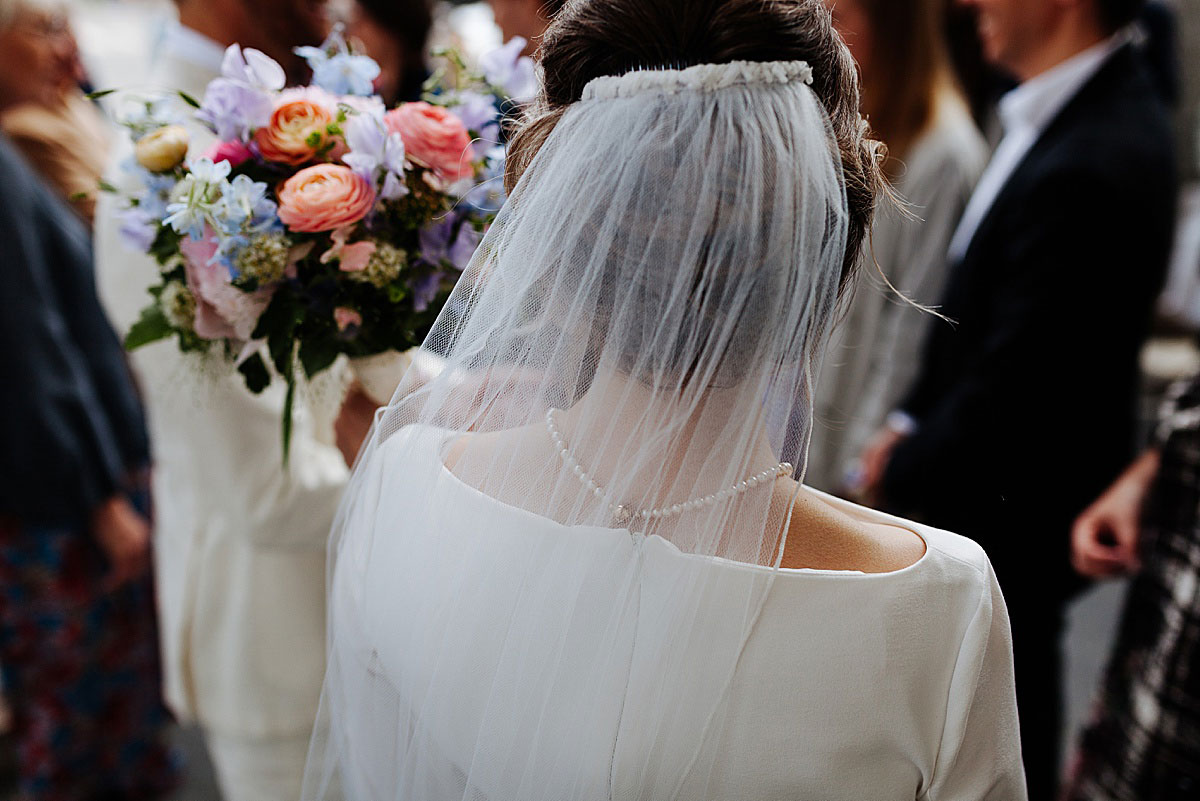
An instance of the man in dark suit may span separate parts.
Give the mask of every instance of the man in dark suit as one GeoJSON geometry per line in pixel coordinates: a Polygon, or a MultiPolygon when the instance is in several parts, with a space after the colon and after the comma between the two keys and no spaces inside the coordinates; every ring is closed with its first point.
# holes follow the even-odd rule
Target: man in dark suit
{"type": "Polygon", "coordinates": [[[1168,113],[1127,25],[1140,13],[1140,0],[967,0],[979,11],[979,28],[988,59],[1014,74],[1021,84],[1000,102],[1004,136],[969,204],[949,251],[954,264],[940,311],[954,323],[934,322],[916,384],[862,457],[866,479],[876,498],[889,508],[974,538],[985,547],[997,571],[1011,613],[1024,756],[1032,801],[1051,801],[1056,790],[1060,731],[1060,638],[1064,604],[1076,588],[1067,556],[1072,519],[1124,468],[1134,448],[1138,358],[1170,247],[1175,192],[1168,113]]]}

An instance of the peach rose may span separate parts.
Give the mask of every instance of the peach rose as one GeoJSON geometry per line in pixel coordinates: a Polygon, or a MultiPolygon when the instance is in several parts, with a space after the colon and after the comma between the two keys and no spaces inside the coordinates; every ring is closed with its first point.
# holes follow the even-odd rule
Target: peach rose
{"type": "Polygon", "coordinates": [[[278,216],[290,230],[298,232],[317,232],[328,231],[360,221],[372,208],[376,199],[375,192],[368,182],[348,167],[335,164],[319,164],[301,170],[286,181],[278,193],[278,216]]]}
{"type": "Polygon", "coordinates": [[[423,102],[412,102],[403,104],[385,115],[385,124],[389,132],[400,133],[408,159],[431,169],[440,177],[451,182],[473,176],[471,140],[466,128],[459,118],[446,109],[423,102]]]}
{"type": "Polygon", "coordinates": [[[255,131],[255,141],[263,158],[267,160],[297,166],[314,159],[327,138],[326,129],[334,120],[334,114],[328,103],[310,93],[289,92],[282,95],[272,114],[268,125],[255,131]]]}

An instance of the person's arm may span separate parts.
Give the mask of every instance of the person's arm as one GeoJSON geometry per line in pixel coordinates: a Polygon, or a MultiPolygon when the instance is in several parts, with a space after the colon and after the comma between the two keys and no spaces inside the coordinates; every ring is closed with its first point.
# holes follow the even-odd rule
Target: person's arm
{"type": "Polygon", "coordinates": [[[1189,379],[1177,382],[1168,389],[1158,415],[1159,421],[1151,444],[1094,503],[1077,518],[1071,533],[1072,564],[1078,572],[1089,577],[1100,578],[1131,573],[1139,568],[1138,557],[1143,508],[1160,471],[1162,451],[1174,434],[1184,432],[1193,437],[1196,429],[1196,411],[1200,406],[1200,374],[1189,379]]]}
{"type": "Polygon", "coordinates": [[[1146,450],[1102,495],[1077,518],[1071,531],[1071,560],[1076,571],[1093,579],[1117,576],[1136,571],[1138,564],[1138,545],[1142,507],[1160,467],[1160,451],[1155,446],[1146,450]]]}
{"type": "Polygon", "coordinates": [[[1027,796],[1021,750],[1011,635],[1007,610],[1000,588],[989,565],[980,599],[961,643],[949,690],[946,718],[933,775],[918,801],[1023,801],[1027,796]]]}
{"type": "Polygon", "coordinates": [[[119,491],[124,470],[121,450],[89,376],[86,356],[72,336],[72,328],[47,268],[42,225],[34,199],[42,188],[31,183],[29,174],[16,165],[16,155],[0,151],[0,176],[12,195],[0,210],[0,283],[0,367],[6,439],[3,449],[4,509],[18,518],[60,515],[83,519],[119,491]]]}

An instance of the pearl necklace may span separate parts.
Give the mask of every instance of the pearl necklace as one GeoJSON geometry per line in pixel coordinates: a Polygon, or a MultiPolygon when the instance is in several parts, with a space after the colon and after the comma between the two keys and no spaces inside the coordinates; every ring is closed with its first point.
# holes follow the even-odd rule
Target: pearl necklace
{"type": "MultiPolygon", "coordinates": [[[[782,462],[772,468],[762,471],[716,493],[675,504],[651,509],[636,509],[626,505],[606,502],[613,514],[613,522],[620,527],[625,527],[637,520],[646,521],[667,518],[713,505],[780,477],[790,477],[794,471],[793,464],[782,462]]],[[[572,455],[554,420],[554,409],[548,409],[545,419],[547,430],[565,466],[599,499],[604,499],[609,493],[594,480],[572,455]]]]}

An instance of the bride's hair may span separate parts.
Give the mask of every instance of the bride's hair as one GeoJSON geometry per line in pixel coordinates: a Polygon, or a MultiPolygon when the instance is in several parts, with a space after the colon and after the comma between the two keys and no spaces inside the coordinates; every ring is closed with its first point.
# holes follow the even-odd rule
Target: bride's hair
{"type": "Polygon", "coordinates": [[[848,211],[847,246],[840,283],[842,291],[851,286],[878,195],[887,186],[880,167],[886,154],[882,143],[871,138],[869,128],[859,111],[860,90],[856,66],[835,28],[823,0],[568,0],[546,31],[536,55],[545,75],[543,91],[512,130],[505,181],[510,192],[570,105],[580,100],[586,83],[598,77],[620,75],[637,69],[679,69],[700,64],[719,64],[737,61],[806,61],[813,70],[812,88],[828,115],[841,157],[848,211]]]}

